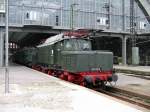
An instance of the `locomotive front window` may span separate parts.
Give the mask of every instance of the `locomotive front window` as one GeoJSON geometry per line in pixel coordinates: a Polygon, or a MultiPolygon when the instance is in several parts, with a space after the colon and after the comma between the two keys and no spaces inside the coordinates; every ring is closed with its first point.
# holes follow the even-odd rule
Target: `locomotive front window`
{"type": "Polygon", "coordinates": [[[79,49],[82,50],[91,50],[91,42],[89,40],[85,40],[81,39],[79,40],[78,38],[79,49]]]}
{"type": "Polygon", "coordinates": [[[64,43],[64,49],[67,50],[77,50],[75,51],[81,50],[79,51],[84,50],[91,50],[91,42],[89,40],[79,39],[67,39],[69,40],[65,40],[64,43]]]}

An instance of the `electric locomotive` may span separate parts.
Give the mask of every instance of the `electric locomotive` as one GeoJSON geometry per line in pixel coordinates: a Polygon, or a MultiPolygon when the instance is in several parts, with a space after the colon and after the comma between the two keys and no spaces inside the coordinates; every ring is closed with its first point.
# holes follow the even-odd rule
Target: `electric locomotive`
{"type": "Polygon", "coordinates": [[[88,87],[92,87],[105,86],[106,82],[118,81],[117,80],[117,76],[114,74],[113,69],[113,53],[111,52],[97,51],[93,51],[91,45],[91,41],[87,37],[86,33],[76,32],[69,32],[67,33],[63,33],[49,38],[42,44],[38,46],[37,47],[36,62],[36,66],[33,66],[34,69],[38,67],[39,68],[44,72],[48,73],[50,75],[61,78],[61,79],[78,84],[84,86],[88,87]]]}

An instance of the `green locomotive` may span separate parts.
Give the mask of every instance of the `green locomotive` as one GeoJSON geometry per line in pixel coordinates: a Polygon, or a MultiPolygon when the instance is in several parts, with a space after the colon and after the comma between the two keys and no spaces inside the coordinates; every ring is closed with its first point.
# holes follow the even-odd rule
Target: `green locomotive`
{"type": "Polygon", "coordinates": [[[33,66],[33,68],[45,72],[49,74],[74,83],[80,84],[80,85],[93,87],[94,86],[103,86],[107,81],[111,82],[112,81],[117,81],[117,77],[113,72],[113,53],[111,52],[97,51],[92,51],[91,45],[91,41],[90,40],[86,38],[82,38],[83,35],[79,33],[64,33],[48,38],[44,43],[38,46],[37,47],[36,61],[36,65],[33,66]]]}

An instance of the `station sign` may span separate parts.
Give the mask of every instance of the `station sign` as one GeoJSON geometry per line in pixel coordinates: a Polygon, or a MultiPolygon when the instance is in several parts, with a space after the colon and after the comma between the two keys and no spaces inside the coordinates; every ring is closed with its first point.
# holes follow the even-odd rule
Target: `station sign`
{"type": "Polygon", "coordinates": [[[5,13],[5,0],[0,0],[0,13],[5,13]]]}

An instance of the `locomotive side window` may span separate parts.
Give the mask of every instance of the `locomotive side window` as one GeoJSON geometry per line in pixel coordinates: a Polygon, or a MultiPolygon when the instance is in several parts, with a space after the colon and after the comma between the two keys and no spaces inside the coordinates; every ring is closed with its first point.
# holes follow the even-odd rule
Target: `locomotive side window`
{"type": "Polygon", "coordinates": [[[64,49],[67,50],[73,50],[73,45],[71,40],[65,40],[64,43],[65,44],[64,49]]]}
{"type": "Polygon", "coordinates": [[[63,48],[63,41],[59,41],[61,42],[57,42],[56,45],[56,49],[57,51],[61,51],[63,48]]]}

